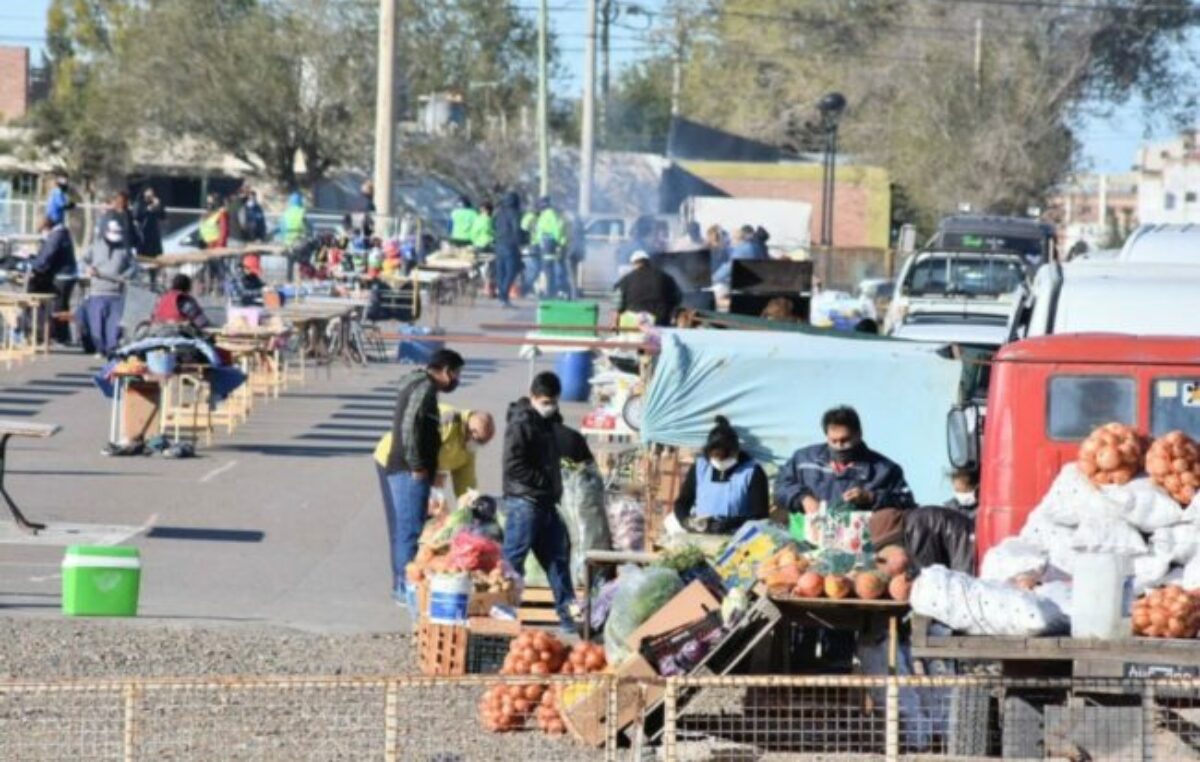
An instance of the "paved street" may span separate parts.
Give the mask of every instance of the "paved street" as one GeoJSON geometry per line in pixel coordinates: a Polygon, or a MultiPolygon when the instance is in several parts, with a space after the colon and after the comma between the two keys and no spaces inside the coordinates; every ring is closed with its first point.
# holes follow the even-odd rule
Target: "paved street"
{"type": "MultiPolygon", "coordinates": [[[[222,434],[194,460],[174,461],[157,457],[109,458],[100,454],[109,424],[109,405],[88,379],[98,361],[75,354],[58,354],[0,373],[0,418],[60,423],[64,431],[48,441],[14,440],[10,453],[9,490],[30,518],[51,524],[51,531],[38,539],[18,532],[6,522],[0,528],[0,609],[10,617],[59,617],[59,562],[66,543],[124,538],[141,549],[144,567],[141,606],[143,618],[162,622],[253,623],[289,626],[314,632],[379,632],[403,629],[407,623],[390,598],[386,539],[379,491],[370,455],[379,436],[391,423],[394,381],[411,366],[390,365],[310,371],[308,384],[290,389],[278,400],[258,401],[249,422],[230,436],[222,434]]],[[[499,423],[498,439],[480,453],[481,488],[498,489],[504,409],[528,385],[529,363],[517,357],[517,346],[455,345],[469,359],[463,385],[447,402],[493,411],[499,423]]],[[[475,332],[480,322],[533,321],[532,310],[501,311],[481,302],[475,309],[443,309],[442,322],[448,331],[475,332]]],[[[577,422],[582,405],[564,411],[577,422]]]]}

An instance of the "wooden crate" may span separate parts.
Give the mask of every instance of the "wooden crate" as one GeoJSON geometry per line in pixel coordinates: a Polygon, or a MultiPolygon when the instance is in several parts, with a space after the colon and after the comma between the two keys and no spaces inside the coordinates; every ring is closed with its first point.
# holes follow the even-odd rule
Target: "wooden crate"
{"type": "Polygon", "coordinates": [[[466,626],[436,624],[424,619],[420,621],[417,631],[418,666],[422,674],[455,676],[468,674],[474,671],[498,671],[497,653],[507,653],[508,642],[520,633],[520,624],[516,622],[496,620],[485,617],[471,617],[466,626]],[[488,669],[480,669],[484,663],[497,666],[488,669]]]}
{"type": "MultiPolygon", "coordinates": [[[[559,621],[555,606],[552,589],[546,587],[525,587],[518,610],[518,618],[522,625],[546,626],[558,625],[559,621]]],[[[575,592],[577,601],[583,601],[584,591],[578,587],[575,592]]]]}

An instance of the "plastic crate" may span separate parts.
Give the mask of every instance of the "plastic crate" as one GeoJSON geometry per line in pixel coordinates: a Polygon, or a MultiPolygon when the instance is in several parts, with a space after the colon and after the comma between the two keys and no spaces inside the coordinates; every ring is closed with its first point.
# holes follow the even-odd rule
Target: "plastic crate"
{"type": "Polygon", "coordinates": [[[599,319],[599,303],[590,301],[575,301],[543,300],[537,304],[537,323],[540,333],[549,336],[582,337],[595,336],[595,330],[570,330],[575,327],[595,329],[599,319]]]}
{"type": "Polygon", "coordinates": [[[468,620],[467,626],[434,624],[424,619],[419,624],[417,634],[418,664],[421,674],[430,675],[457,676],[467,674],[498,672],[509,649],[509,642],[520,633],[520,623],[496,620],[484,617],[473,617],[468,620]]]}

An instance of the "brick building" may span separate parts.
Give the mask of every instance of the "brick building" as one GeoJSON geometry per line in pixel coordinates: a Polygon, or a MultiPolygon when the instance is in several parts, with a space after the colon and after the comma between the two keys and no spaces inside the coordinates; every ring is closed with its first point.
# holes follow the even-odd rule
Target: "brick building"
{"type": "Polygon", "coordinates": [[[24,47],[0,46],[0,122],[23,118],[29,110],[30,92],[30,56],[29,49],[24,47]]]}

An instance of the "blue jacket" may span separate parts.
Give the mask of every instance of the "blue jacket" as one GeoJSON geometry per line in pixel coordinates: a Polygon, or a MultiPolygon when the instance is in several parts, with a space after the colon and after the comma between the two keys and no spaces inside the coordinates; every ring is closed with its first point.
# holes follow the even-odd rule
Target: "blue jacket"
{"type": "Polygon", "coordinates": [[[52,223],[57,225],[65,220],[65,215],[66,211],[75,205],[69,199],[66,192],[60,187],[56,186],[51,192],[47,205],[46,216],[52,223]]]}
{"type": "Polygon", "coordinates": [[[521,208],[519,196],[514,192],[509,192],[503,198],[494,218],[494,248],[498,257],[519,258],[522,238],[521,223],[521,208]]]}
{"type": "Polygon", "coordinates": [[[731,279],[732,260],[756,260],[768,258],[764,247],[752,241],[742,241],[731,248],[728,258],[713,275],[713,282],[728,285],[731,279]]]}
{"type": "Polygon", "coordinates": [[[861,487],[872,495],[871,509],[891,508],[906,509],[914,506],[913,497],[900,466],[863,445],[856,459],[841,469],[833,463],[832,452],[826,443],[800,449],[779,471],[775,485],[775,500],[777,505],[791,512],[803,512],[803,497],[811,496],[830,505],[841,503],[843,494],[854,487],[861,487]]]}

